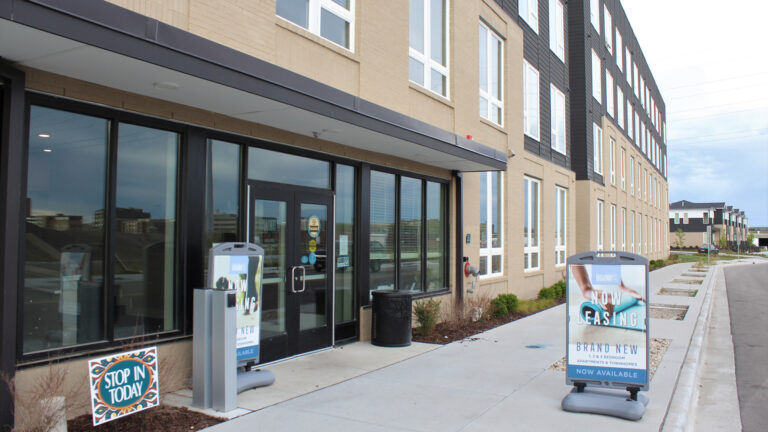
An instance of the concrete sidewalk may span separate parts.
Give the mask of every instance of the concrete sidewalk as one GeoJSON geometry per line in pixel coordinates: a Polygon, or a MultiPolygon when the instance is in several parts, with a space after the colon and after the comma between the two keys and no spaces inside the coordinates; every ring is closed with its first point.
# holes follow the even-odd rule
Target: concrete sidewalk
{"type": "Polygon", "coordinates": [[[650,305],[688,306],[684,320],[650,319],[650,337],[672,340],[652,380],[648,394],[650,401],[644,419],[634,422],[604,416],[568,413],[560,408],[561,399],[570,391],[563,373],[549,368],[565,355],[565,305],[559,306],[462,341],[439,347],[415,343],[409,348],[380,348],[361,342],[270,366],[278,378],[273,387],[253,390],[239,395],[238,404],[243,409],[235,415],[251,412],[206,430],[212,432],[237,431],[484,431],[500,429],[531,430],[536,429],[601,430],[660,430],[668,417],[672,424],[664,430],[684,430],[692,405],[693,383],[675,392],[681,372],[693,368],[694,378],[702,341],[689,350],[696,328],[707,321],[715,267],[704,273],[689,273],[691,264],[677,264],[650,273],[650,305]],[[334,369],[352,368],[358,371],[332,380],[317,375],[309,381],[319,384],[305,385],[304,395],[286,389],[317,374],[333,374],[334,369]],[[660,288],[699,289],[696,297],[659,295],[660,288]],[[283,392],[283,401],[279,402],[273,395],[283,392]],[[691,280],[702,280],[702,285],[685,283],[691,280]],[[300,367],[315,364],[315,370],[300,367]]]}

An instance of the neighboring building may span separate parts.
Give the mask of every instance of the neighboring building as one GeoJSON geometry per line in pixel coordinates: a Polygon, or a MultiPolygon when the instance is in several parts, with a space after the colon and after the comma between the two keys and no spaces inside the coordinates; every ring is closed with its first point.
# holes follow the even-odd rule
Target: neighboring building
{"type": "Polygon", "coordinates": [[[748,230],[750,234],[754,235],[753,246],[757,247],[761,250],[765,250],[768,249],[768,227],[753,227],[748,230]]]}
{"type": "Polygon", "coordinates": [[[697,247],[703,244],[713,244],[717,246],[724,243],[729,247],[736,249],[738,245],[742,247],[748,246],[746,240],[749,233],[748,220],[744,212],[727,205],[723,202],[698,203],[682,200],[669,204],[669,224],[670,228],[669,239],[670,244],[676,247],[697,247]],[[680,238],[677,233],[679,229],[683,231],[682,245],[678,245],[680,238]],[[707,237],[709,231],[712,238],[707,237]]]}
{"type": "MultiPolygon", "coordinates": [[[[370,336],[372,290],[405,289],[420,297],[440,296],[447,310],[471,295],[493,296],[508,291],[527,299],[564,276],[566,257],[587,250],[626,250],[655,259],[667,256],[665,106],[619,2],[543,0],[508,1],[454,0],[388,2],[281,0],[245,3],[178,0],[64,2],[57,0],[0,0],[0,41],[0,78],[0,223],[0,321],[0,371],[16,376],[23,390],[51,359],[70,360],[71,371],[85,371],[85,359],[120,347],[133,338],[151,338],[165,354],[191,360],[192,290],[205,285],[208,248],[222,241],[253,241],[265,247],[261,359],[263,363],[370,336]],[[304,242],[308,215],[319,216],[318,250],[331,265],[307,267],[307,293],[291,290],[290,270],[311,257],[304,242]],[[87,258],[88,273],[79,283],[80,296],[63,299],[59,288],[64,252],[87,258]],[[472,279],[463,275],[464,257],[480,268],[479,288],[468,294],[472,279]],[[79,320],[62,320],[59,304],[74,300],[79,320]]],[[[0,389],[0,424],[10,420],[9,398],[0,389]]]]}

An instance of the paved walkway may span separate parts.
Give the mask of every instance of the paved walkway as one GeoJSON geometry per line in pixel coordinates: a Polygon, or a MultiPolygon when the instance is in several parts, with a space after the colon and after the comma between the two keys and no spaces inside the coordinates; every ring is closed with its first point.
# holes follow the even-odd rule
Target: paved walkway
{"type": "Polygon", "coordinates": [[[245,392],[238,397],[239,417],[208,429],[212,432],[234,431],[484,431],[511,428],[518,430],[546,430],[555,429],[608,431],[620,427],[624,430],[685,430],[694,424],[689,422],[695,383],[686,377],[692,373],[695,380],[700,350],[704,337],[716,267],[695,276],[688,276],[691,264],[677,264],[650,273],[650,305],[688,306],[684,320],[650,319],[650,337],[670,339],[671,343],[652,380],[648,394],[650,400],[645,416],[636,422],[603,416],[564,412],[559,405],[569,390],[563,373],[549,368],[565,354],[565,309],[562,305],[459,342],[439,347],[415,343],[409,348],[380,348],[361,342],[269,366],[278,378],[272,387],[245,392]],[[687,280],[701,279],[703,274],[703,282],[696,297],[659,295],[661,288],[692,289],[687,280]],[[357,369],[356,373],[331,380],[321,375],[345,368],[357,369]],[[287,390],[298,383],[304,384],[303,394],[287,390]],[[283,392],[282,400],[274,396],[283,392]]]}

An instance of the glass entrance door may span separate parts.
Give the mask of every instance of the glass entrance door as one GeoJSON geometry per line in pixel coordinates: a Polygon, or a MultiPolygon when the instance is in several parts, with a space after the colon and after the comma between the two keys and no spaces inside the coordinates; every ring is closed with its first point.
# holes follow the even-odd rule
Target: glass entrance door
{"type": "Polygon", "coordinates": [[[265,249],[265,260],[262,293],[261,362],[266,362],[332,345],[331,272],[333,268],[333,249],[329,242],[332,237],[333,210],[331,193],[309,192],[302,190],[269,187],[253,181],[249,186],[249,240],[265,249]]]}

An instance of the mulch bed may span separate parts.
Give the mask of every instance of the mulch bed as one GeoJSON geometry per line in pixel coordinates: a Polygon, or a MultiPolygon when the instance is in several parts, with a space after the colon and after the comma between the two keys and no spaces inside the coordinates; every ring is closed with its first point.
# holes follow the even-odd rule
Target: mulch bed
{"type": "MultiPolygon", "coordinates": [[[[462,340],[483,332],[533,314],[538,312],[528,314],[515,313],[499,318],[491,318],[473,322],[469,320],[443,322],[438,323],[430,336],[423,336],[417,335],[414,329],[411,341],[436,344],[447,344],[455,341],[462,340]]],[[[558,305],[564,303],[566,299],[562,298],[556,300],[558,305]]]]}
{"type": "Polygon", "coordinates": [[[92,416],[88,414],[77,417],[67,422],[68,432],[93,431],[118,432],[139,432],[148,431],[180,432],[197,431],[225,421],[225,419],[210,416],[181,407],[162,405],[95,427],[92,422],[92,416]]]}

